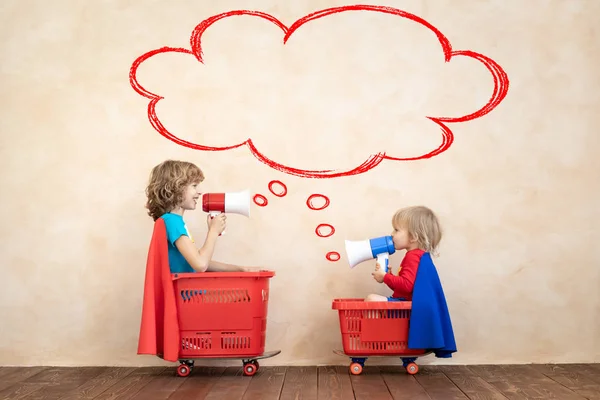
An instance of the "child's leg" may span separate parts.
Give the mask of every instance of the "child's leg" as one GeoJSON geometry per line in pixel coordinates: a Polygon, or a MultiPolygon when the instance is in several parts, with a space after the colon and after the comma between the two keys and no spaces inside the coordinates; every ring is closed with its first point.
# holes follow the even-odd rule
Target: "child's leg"
{"type": "Polygon", "coordinates": [[[388,301],[388,298],[384,296],[376,294],[370,294],[366,297],[365,301],[388,301]]]}
{"type": "MultiPolygon", "coordinates": [[[[372,302],[386,302],[388,301],[387,297],[376,294],[370,294],[366,297],[365,301],[372,302]]],[[[379,311],[377,310],[368,310],[367,313],[366,317],[369,318],[379,318],[379,311]]]]}

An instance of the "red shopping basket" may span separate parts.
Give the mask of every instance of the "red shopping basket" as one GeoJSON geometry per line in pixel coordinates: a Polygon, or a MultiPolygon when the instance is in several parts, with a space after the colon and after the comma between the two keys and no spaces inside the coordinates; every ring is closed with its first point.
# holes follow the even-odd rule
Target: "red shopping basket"
{"type": "Polygon", "coordinates": [[[269,291],[269,279],[275,275],[273,271],[261,271],[259,272],[224,272],[182,273],[173,275],[181,341],[180,358],[193,358],[226,356],[251,357],[260,355],[264,352],[269,291]]]}
{"type": "Polygon", "coordinates": [[[344,353],[350,356],[381,355],[398,355],[407,356],[424,354],[425,350],[415,349],[408,349],[408,334],[412,303],[408,301],[386,302],[367,302],[362,299],[347,298],[349,299],[335,299],[332,304],[332,309],[338,310],[344,353]]]}

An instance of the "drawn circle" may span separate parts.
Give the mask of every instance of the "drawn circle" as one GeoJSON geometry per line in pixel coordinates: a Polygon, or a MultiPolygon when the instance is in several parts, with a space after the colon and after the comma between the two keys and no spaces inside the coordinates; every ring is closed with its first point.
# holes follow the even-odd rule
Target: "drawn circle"
{"type": "Polygon", "coordinates": [[[314,210],[322,210],[328,207],[330,203],[330,201],[328,197],[321,194],[311,194],[313,195],[309,196],[306,203],[309,209],[314,210]],[[318,207],[314,206],[312,202],[313,200],[318,198],[322,199],[324,200],[324,204],[322,206],[318,207]]]}
{"type": "Polygon", "coordinates": [[[266,197],[260,194],[256,194],[253,198],[254,203],[259,206],[261,207],[265,207],[268,203],[268,201],[266,197]]]}
{"type": "Polygon", "coordinates": [[[274,195],[278,197],[284,197],[287,193],[287,189],[286,185],[282,182],[277,180],[270,181],[268,187],[270,192],[274,195]],[[281,192],[277,193],[273,190],[273,186],[276,186],[274,185],[279,185],[282,190],[281,192]]]}
{"type": "Polygon", "coordinates": [[[326,259],[333,262],[339,261],[340,259],[341,258],[339,253],[337,252],[328,252],[326,255],[326,259]]]}
{"type": "Polygon", "coordinates": [[[335,232],[335,228],[332,225],[328,224],[320,224],[316,227],[315,231],[316,235],[324,238],[332,236],[335,232]],[[326,234],[324,234],[321,232],[322,228],[328,228],[329,230],[330,231],[326,234]]]}

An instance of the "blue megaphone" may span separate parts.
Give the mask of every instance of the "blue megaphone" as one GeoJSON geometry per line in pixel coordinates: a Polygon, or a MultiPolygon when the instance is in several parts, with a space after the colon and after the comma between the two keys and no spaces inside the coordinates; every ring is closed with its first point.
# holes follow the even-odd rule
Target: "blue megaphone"
{"type": "Polygon", "coordinates": [[[389,255],[395,253],[392,237],[390,235],[376,238],[359,241],[345,241],[345,247],[350,267],[353,268],[360,263],[370,259],[376,258],[382,269],[387,273],[389,260],[389,255]]]}

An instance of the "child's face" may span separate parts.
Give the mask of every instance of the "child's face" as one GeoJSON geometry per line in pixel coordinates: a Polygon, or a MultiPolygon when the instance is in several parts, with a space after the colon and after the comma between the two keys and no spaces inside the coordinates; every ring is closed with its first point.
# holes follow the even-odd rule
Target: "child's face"
{"type": "Polygon", "coordinates": [[[199,183],[195,182],[186,186],[184,190],[184,194],[183,199],[181,206],[184,210],[192,210],[196,209],[197,202],[200,196],[199,187],[199,183]]]}
{"type": "Polygon", "coordinates": [[[411,250],[416,247],[416,242],[410,234],[407,229],[401,226],[394,226],[391,234],[395,250],[411,250]]]}

